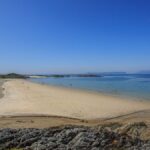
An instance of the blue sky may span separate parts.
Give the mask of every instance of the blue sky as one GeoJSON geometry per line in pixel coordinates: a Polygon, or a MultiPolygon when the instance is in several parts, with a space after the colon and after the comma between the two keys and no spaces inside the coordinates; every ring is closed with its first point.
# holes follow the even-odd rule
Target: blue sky
{"type": "Polygon", "coordinates": [[[150,0],[0,0],[0,73],[12,72],[25,73],[75,73],[92,72],[115,71],[126,71],[133,72],[141,70],[150,70],[150,0]]]}

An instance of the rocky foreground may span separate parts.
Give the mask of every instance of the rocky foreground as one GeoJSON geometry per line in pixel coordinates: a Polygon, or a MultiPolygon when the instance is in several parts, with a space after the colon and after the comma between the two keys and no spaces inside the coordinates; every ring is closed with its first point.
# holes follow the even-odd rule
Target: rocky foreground
{"type": "Polygon", "coordinates": [[[149,128],[145,123],[141,122],[139,123],[138,123],[123,125],[117,123],[101,125],[101,126],[92,127],[76,126],[67,126],[59,127],[44,129],[1,129],[0,132],[0,150],[8,150],[6,149],[19,150],[62,150],[125,150],[123,149],[132,150],[150,150],[150,135],[149,128]]]}

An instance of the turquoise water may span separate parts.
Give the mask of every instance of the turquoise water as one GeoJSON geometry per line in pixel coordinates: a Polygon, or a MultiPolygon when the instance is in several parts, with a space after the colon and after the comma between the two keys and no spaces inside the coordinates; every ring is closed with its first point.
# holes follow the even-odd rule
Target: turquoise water
{"type": "Polygon", "coordinates": [[[98,77],[93,77],[89,78],[85,77],[74,77],[56,78],[51,78],[53,77],[48,78],[30,79],[31,81],[39,83],[51,85],[55,85],[69,87],[83,89],[96,91],[101,92],[103,92],[116,95],[127,96],[143,99],[148,100],[150,100],[150,75],[141,75],[135,74],[137,75],[118,75],[98,77]]]}

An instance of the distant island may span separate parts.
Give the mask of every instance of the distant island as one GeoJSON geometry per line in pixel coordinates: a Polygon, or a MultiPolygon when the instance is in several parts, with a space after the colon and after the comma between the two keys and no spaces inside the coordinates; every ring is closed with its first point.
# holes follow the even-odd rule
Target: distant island
{"type": "Polygon", "coordinates": [[[0,77],[2,79],[7,79],[8,78],[13,79],[17,78],[15,79],[20,79],[35,78],[50,78],[48,77],[57,78],[74,77],[102,77],[102,75],[92,74],[58,74],[44,75],[25,75],[14,73],[10,73],[8,74],[1,74],[0,77]]]}
{"type": "Polygon", "coordinates": [[[47,74],[43,75],[45,74],[41,75],[40,74],[30,75],[26,75],[14,73],[4,74],[0,74],[0,78],[3,79],[8,79],[6,78],[14,79],[18,79],[16,78],[20,79],[35,78],[51,78],[49,77],[56,78],[60,78],[75,77],[82,77],[86,78],[99,77],[109,76],[120,75],[120,76],[125,75],[135,75],[133,76],[137,75],[135,76],[144,75],[148,75],[148,78],[150,73],[148,71],[146,72],[143,71],[143,72],[129,74],[125,72],[107,72],[97,73],[93,73],[77,74],[47,74]]]}
{"type": "Polygon", "coordinates": [[[12,79],[25,79],[29,77],[24,75],[13,73],[9,73],[11,74],[6,74],[0,75],[0,78],[5,79],[9,79],[7,78],[12,79]]]}

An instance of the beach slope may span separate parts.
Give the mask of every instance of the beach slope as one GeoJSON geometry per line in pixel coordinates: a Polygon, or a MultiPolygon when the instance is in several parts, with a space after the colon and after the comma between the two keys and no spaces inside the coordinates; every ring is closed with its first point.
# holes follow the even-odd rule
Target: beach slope
{"type": "Polygon", "coordinates": [[[140,111],[147,110],[150,108],[150,103],[143,101],[138,101],[127,99],[120,98],[115,96],[106,95],[94,92],[85,91],[66,88],[60,87],[50,86],[33,83],[26,80],[18,79],[13,80],[9,80],[3,84],[4,92],[4,97],[0,99],[0,116],[22,116],[20,115],[30,116],[41,115],[46,116],[57,116],[73,118],[84,119],[98,119],[109,118],[127,114],[140,111]]]}

